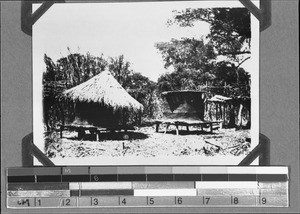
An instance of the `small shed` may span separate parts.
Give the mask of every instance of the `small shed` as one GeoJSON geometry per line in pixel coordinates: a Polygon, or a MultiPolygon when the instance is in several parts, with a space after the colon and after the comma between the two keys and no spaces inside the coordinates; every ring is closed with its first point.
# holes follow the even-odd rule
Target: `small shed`
{"type": "MultiPolygon", "coordinates": [[[[211,98],[206,100],[207,103],[214,103],[215,105],[215,116],[216,120],[220,119],[224,121],[224,125],[225,125],[226,117],[226,113],[227,105],[233,104],[232,103],[233,99],[229,97],[227,97],[220,95],[215,95],[211,98]]],[[[212,114],[211,116],[212,111],[211,107],[212,107],[210,104],[209,114],[211,119],[212,119],[212,114]]]]}
{"type": "Polygon", "coordinates": [[[166,124],[165,134],[169,126],[172,125],[176,127],[176,134],[179,135],[179,126],[184,126],[188,132],[190,126],[195,126],[200,127],[203,132],[203,128],[209,127],[211,133],[213,130],[215,125],[219,126],[219,121],[205,121],[204,118],[205,105],[206,93],[201,91],[185,90],[181,91],[171,91],[163,92],[162,94],[166,99],[168,105],[163,113],[163,118],[156,121],[156,132],[159,132],[159,128],[160,124],[166,124]]]}
{"type": "MultiPolygon", "coordinates": [[[[235,127],[236,125],[236,115],[237,113],[237,126],[241,126],[242,122],[242,111],[243,111],[247,112],[248,116],[248,121],[250,121],[251,104],[251,100],[250,97],[245,96],[235,97],[233,98],[227,97],[220,95],[216,95],[211,98],[207,99],[206,103],[214,103],[215,107],[215,115],[216,119],[221,119],[224,121],[224,125],[225,125],[227,116],[225,112],[229,112],[229,118],[228,127],[235,127]],[[234,109],[238,109],[238,111],[236,114],[234,109]],[[229,106],[229,111],[228,109],[229,106]]],[[[209,113],[213,112],[211,104],[208,111],[211,112],[209,113]]],[[[210,113],[210,118],[212,117],[210,113]]]]}

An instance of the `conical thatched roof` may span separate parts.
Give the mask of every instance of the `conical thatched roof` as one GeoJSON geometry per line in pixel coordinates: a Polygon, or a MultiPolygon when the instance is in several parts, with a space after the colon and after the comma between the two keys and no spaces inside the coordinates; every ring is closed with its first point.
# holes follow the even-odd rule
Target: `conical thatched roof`
{"type": "Polygon", "coordinates": [[[125,108],[137,111],[138,110],[142,110],[143,108],[142,104],[141,104],[130,95],[127,92],[117,81],[112,75],[109,71],[104,71],[99,74],[95,76],[87,81],[63,92],[64,95],[69,98],[76,102],[85,102],[89,103],[91,102],[98,103],[102,103],[107,106],[111,107],[115,110],[122,108],[125,108]]]}

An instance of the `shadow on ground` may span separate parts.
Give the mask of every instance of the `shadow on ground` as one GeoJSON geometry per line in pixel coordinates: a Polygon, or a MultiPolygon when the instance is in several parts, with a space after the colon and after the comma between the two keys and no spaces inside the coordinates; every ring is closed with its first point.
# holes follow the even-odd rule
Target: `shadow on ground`
{"type": "MultiPolygon", "coordinates": [[[[110,140],[136,140],[147,139],[149,136],[146,134],[139,132],[127,131],[129,132],[103,132],[99,134],[99,141],[110,140]]],[[[80,139],[76,136],[77,137],[70,137],[66,139],[73,140],[83,140],[96,141],[96,137],[95,135],[87,134],[83,137],[85,138],[80,139]]]]}
{"type": "MultiPolygon", "coordinates": [[[[193,131],[179,130],[179,135],[184,135],[182,136],[189,135],[215,135],[215,133],[213,133],[205,131],[197,130],[193,131]]],[[[170,130],[172,131],[168,131],[164,134],[171,134],[176,135],[176,130],[170,130]]],[[[160,131],[162,132],[158,132],[160,133],[164,133],[164,131],[160,131]]]]}

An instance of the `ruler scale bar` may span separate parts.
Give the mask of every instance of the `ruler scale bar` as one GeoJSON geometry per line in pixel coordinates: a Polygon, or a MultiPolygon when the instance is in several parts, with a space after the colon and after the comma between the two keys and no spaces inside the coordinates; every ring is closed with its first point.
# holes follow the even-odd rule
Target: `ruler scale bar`
{"type": "Polygon", "coordinates": [[[21,190],[69,190],[69,183],[59,183],[49,182],[47,183],[25,183],[8,183],[7,188],[7,190],[16,190],[14,191],[21,190]]]}
{"type": "Polygon", "coordinates": [[[226,189],[231,188],[229,189],[244,188],[251,188],[255,189],[258,188],[258,182],[256,181],[252,181],[248,182],[244,181],[240,182],[233,181],[225,182],[197,182],[196,180],[195,184],[197,189],[208,188],[222,188],[226,189]]]}
{"type": "Polygon", "coordinates": [[[197,194],[197,193],[196,189],[135,189],[134,192],[134,196],[196,196],[197,194]]]}
{"type": "Polygon", "coordinates": [[[236,206],[251,207],[285,207],[289,206],[288,184],[289,182],[288,167],[239,167],[179,166],[117,166],[95,166],[91,167],[86,166],[42,167],[7,168],[7,208],[33,208],[86,207],[84,208],[129,206],[136,207],[178,207],[182,206],[201,207],[232,207],[236,206]]]}

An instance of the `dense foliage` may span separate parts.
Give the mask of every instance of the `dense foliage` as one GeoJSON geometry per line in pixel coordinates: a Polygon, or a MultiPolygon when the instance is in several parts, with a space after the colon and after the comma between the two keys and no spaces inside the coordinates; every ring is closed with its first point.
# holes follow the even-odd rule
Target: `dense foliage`
{"type": "Polygon", "coordinates": [[[70,53],[66,57],[59,58],[55,63],[50,57],[45,54],[44,57],[44,61],[46,65],[46,71],[43,75],[43,102],[44,122],[47,130],[55,129],[58,123],[72,122],[74,118],[73,104],[69,102],[66,102],[62,96],[62,92],[67,89],[71,88],[84,82],[108,68],[112,74],[125,89],[139,102],[144,105],[144,115],[152,117],[155,111],[153,96],[155,97],[154,91],[156,87],[155,83],[151,81],[146,77],[138,73],[133,72],[130,68],[130,62],[126,61],[123,55],[116,57],[110,57],[106,60],[102,55],[99,57],[92,56],[89,52],[85,55],[77,53],[70,53]]]}
{"type": "MultiPolygon", "coordinates": [[[[161,75],[158,81],[158,87],[160,91],[179,90],[199,90],[206,91],[208,96],[211,97],[216,94],[234,98],[235,104],[230,111],[238,113],[230,113],[230,124],[235,124],[235,114],[237,115],[238,125],[241,126],[243,108],[246,107],[246,114],[250,113],[250,74],[242,68],[242,64],[250,58],[251,50],[251,38],[250,15],[249,11],[244,8],[224,8],[192,9],[188,8],[182,11],[174,11],[173,19],[168,20],[167,26],[175,24],[184,27],[193,27],[196,22],[205,22],[209,24],[210,31],[206,38],[200,37],[201,33],[199,31],[199,38],[182,38],[178,40],[173,39],[169,42],[157,43],[156,47],[160,52],[165,63],[165,68],[172,68],[172,72],[161,75]]],[[[210,111],[213,109],[208,106],[210,111]]],[[[213,104],[214,108],[218,107],[213,104]]]]}
{"type": "Polygon", "coordinates": [[[251,30],[250,25],[250,12],[245,8],[212,8],[204,9],[201,8],[197,9],[187,9],[183,11],[175,11],[174,20],[169,20],[169,24],[176,23],[183,27],[192,27],[196,21],[202,21],[206,22],[210,24],[210,32],[207,37],[211,41],[213,45],[216,49],[219,55],[225,55],[229,56],[236,61],[237,56],[250,53],[251,30]]]}
{"type": "Polygon", "coordinates": [[[158,81],[158,86],[161,91],[172,90],[201,89],[204,85],[221,87],[227,85],[235,87],[230,91],[222,94],[233,97],[245,96],[250,97],[250,74],[240,66],[249,58],[251,37],[250,18],[250,14],[248,10],[244,8],[229,8],[187,9],[182,11],[174,11],[174,15],[173,19],[168,20],[168,25],[176,24],[182,27],[193,27],[196,22],[203,21],[210,24],[210,32],[206,38],[206,42],[201,36],[200,39],[192,38],[182,38],[178,40],[173,39],[169,42],[157,43],[156,47],[160,52],[165,63],[166,68],[173,67],[173,72],[161,75],[158,81]],[[220,60],[220,56],[223,56],[222,60],[220,60]]]}

